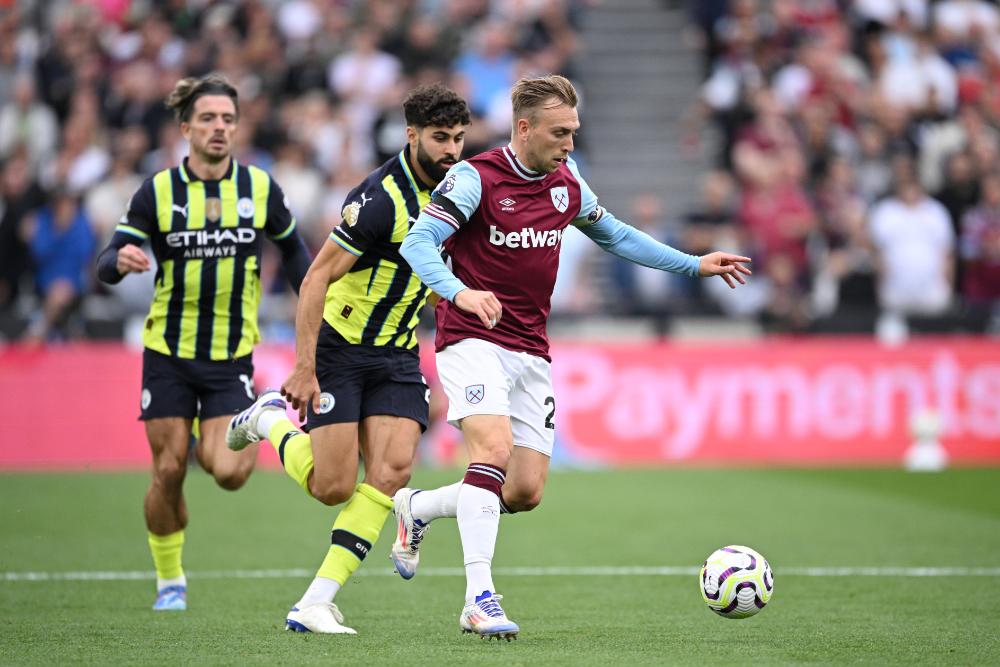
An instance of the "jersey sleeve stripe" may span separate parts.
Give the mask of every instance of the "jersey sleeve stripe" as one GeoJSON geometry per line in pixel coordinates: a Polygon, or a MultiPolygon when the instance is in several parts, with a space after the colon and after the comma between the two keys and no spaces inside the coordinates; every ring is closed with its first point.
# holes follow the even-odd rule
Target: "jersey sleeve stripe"
{"type": "Polygon", "coordinates": [[[460,225],[457,219],[441,206],[431,201],[424,209],[424,212],[437,219],[448,224],[458,230],[460,225]]]}
{"type": "Polygon", "coordinates": [[[360,257],[363,253],[359,250],[355,248],[345,241],[340,238],[335,232],[331,232],[330,239],[335,242],[349,252],[354,255],[360,257]]]}
{"type": "Polygon", "coordinates": [[[133,227],[121,224],[118,224],[115,229],[116,232],[122,232],[143,240],[149,240],[149,235],[133,227]]]}
{"type": "Polygon", "coordinates": [[[292,217],[291,221],[287,229],[283,232],[278,235],[270,237],[275,241],[279,241],[284,239],[290,236],[295,229],[297,224],[296,218],[292,217]]]}

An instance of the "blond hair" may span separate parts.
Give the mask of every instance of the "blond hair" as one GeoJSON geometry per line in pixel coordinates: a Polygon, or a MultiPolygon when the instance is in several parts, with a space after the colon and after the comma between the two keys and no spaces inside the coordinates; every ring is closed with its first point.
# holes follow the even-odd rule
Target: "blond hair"
{"type": "Polygon", "coordinates": [[[534,123],[536,119],[536,111],[545,106],[556,106],[561,103],[574,109],[578,103],[578,98],[576,90],[570,81],[561,75],[549,75],[541,77],[524,77],[517,81],[511,90],[511,98],[514,122],[522,118],[527,118],[530,122],[534,123]],[[549,102],[555,99],[555,103],[549,102]]]}

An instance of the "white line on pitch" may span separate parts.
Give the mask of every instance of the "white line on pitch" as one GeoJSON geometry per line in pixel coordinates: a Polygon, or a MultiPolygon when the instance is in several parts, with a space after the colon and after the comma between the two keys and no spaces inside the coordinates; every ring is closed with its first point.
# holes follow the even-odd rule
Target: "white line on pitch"
{"type": "MultiPolygon", "coordinates": [[[[777,576],[840,577],[864,576],[921,577],[1000,577],[1000,567],[776,567],[777,576]]],[[[651,567],[636,566],[632,567],[593,566],[589,567],[501,567],[492,569],[494,574],[500,576],[690,576],[698,573],[700,568],[679,566],[651,567]]],[[[0,580],[9,582],[52,581],[105,581],[150,580],[155,578],[153,571],[88,571],[36,572],[0,572],[0,580]]],[[[314,571],[305,569],[259,569],[255,570],[205,571],[192,571],[187,574],[191,579],[261,579],[306,578],[314,576],[314,571]]],[[[429,567],[420,569],[421,577],[459,577],[465,574],[464,568],[429,567]]],[[[392,570],[381,568],[369,568],[358,572],[353,576],[396,576],[392,570]]]]}

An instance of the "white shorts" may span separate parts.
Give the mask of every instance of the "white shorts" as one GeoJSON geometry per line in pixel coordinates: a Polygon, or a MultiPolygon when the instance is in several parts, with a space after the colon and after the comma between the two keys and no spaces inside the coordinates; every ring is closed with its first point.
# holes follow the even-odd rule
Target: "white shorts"
{"type": "Polygon", "coordinates": [[[521,352],[511,351],[489,342],[470,338],[449,346],[436,354],[438,374],[449,401],[447,420],[458,428],[460,419],[473,415],[502,415],[510,417],[514,445],[531,448],[551,457],[553,453],[555,405],[549,362],[540,357],[521,352]]]}

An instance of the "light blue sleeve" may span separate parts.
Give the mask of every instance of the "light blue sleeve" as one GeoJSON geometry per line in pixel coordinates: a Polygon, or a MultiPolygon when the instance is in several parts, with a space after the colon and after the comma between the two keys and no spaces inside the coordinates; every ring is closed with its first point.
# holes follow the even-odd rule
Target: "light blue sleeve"
{"type": "Polygon", "coordinates": [[[699,276],[700,258],[677,250],[670,246],[657,241],[645,233],[616,219],[610,212],[605,211],[595,223],[578,226],[578,229],[590,238],[604,250],[640,265],[676,273],[682,273],[695,277],[699,276]]]}
{"type": "Polygon", "coordinates": [[[432,194],[432,199],[440,194],[446,196],[468,220],[479,206],[482,192],[482,184],[479,172],[466,161],[461,161],[450,168],[445,177],[432,194]]]}
{"type": "Polygon", "coordinates": [[[588,224],[595,221],[587,219],[599,209],[598,198],[580,174],[576,163],[570,156],[567,160],[567,166],[576,178],[581,188],[581,207],[577,216],[575,216],[574,224],[588,224]]]}
{"type": "Polygon", "coordinates": [[[423,282],[435,292],[452,302],[456,294],[467,287],[446,267],[438,249],[442,243],[456,231],[455,227],[422,211],[417,221],[408,232],[400,248],[400,253],[423,282]]]}

